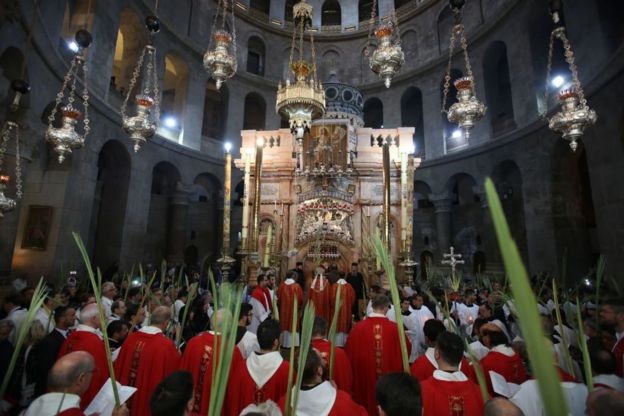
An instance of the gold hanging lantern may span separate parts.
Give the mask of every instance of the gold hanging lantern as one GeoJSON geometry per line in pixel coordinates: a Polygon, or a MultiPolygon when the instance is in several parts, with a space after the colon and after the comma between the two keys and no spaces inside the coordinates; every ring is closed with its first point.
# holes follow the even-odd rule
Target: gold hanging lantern
{"type": "Polygon", "coordinates": [[[563,24],[559,16],[559,10],[560,4],[556,3],[551,11],[552,17],[555,27],[551,34],[549,41],[549,50],[546,83],[544,102],[545,108],[543,116],[548,121],[550,129],[561,134],[562,138],[568,142],[571,149],[575,151],[578,146],[578,141],[583,135],[586,128],[594,124],[598,118],[596,112],[588,107],[578,75],[577,68],[574,61],[574,55],[563,24]],[[551,78],[553,48],[555,38],[562,41],[565,56],[572,78],[572,87],[560,91],[558,96],[561,106],[560,111],[554,114],[549,120],[547,116],[548,110],[548,95],[551,78]]]}
{"type": "Polygon", "coordinates": [[[76,34],[75,39],[79,49],[73,57],[68,71],[64,78],[63,85],[57,95],[55,105],[48,118],[48,127],[46,133],[46,140],[52,144],[57,155],[59,163],[63,163],[67,155],[71,154],[73,150],[83,147],[87,136],[90,131],[90,121],[88,112],[89,104],[89,96],[87,82],[87,65],[83,50],[91,44],[92,36],[88,31],[81,29],[76,34]],[[76,94],[77,80],[79,71],[82,71],[83,92],[80,97],[76,94]],[[62,119],[62,127],[55,127],[54,124],[59,107],[61,109],[62,119]],[[83,116],[83,132],[79,133],[76,129],[80,120],[83,116]],[[79,111],[75,105],[81,97],[83,112],[79,111]],[[64,106],[65,91],[69,88],[67,102],[64,106]]]}
{"type": "Polygon", "coordinates": [[[384,85],[389,89],[393,77],[398,73],[405,61],[404,53],[402,50],[398,22],[395,12],[393,11],[389,22],[380,24],[373,33],[377,39],[377,45],[374,51],[370,54],[370,42],[373,29],[376,25],[376,18],[377,0],[373,0],[370,22],[369,41],[365,50],[366,57],[370,55],[369,64],[371,70],[379,76],[384,81],[384,85]]]}
{"type": "Polygon", "coordinates": [[[145,21],[145,25],[149,33],[149,40],[147,45],[143,49],[133,73],[126,96],[121,108],[122,122],[122,127],[134,143],[134,151],[137,152],[143,144],[153,137],[158,127],[160,115],[160,95],[156,70],[156,50],[153,44],[153,37],[160,29],[160,20],[155,16],[148,16],[145,21]],[[137,83],[139,77],[143,72],[143,87],[135,97],[136,111],[135,115],[129,116],[126,111],[128,102],[137,83]],[[145,71],[142,70],[145,62],[145,71]]]}
{"type": "Polygon", "coordinates": [[[210,33],[210,43],[203,59],[203,66],[215,81],[216,88],[220,89],[221,85],[228,79],[234,76],[237,70],[236,41],[235,20],[234,15],[233,0],[230,4],[232,27],[231,33],[226,28],[225,23],[227,12],[228,0],[219,0],[217,9],[214,18],[212,28],[216,28],[218,15],[221,15],[221,28],[210,33]]]}
{"type": "Polygon", "coordinates": [[[289,63],[289,67],[294,75],[295,79],[293,84],[288,77],[284,83],[280,82],[277,91],[276,110],[279,114],[287,118],[292,132],[296,137],[301,148],[304,133],[310,130],[312,120],[319,117],[325,110],[325,97],[323,87],[317,78],[314,41],[312,33],[310,37],[311,63],[303,59],[304,33],[311,24],[313,7],[302,0],[293,6],[293,17],[295,24],[293,31],[289,63]],[[298,45],[298,59],[293,61],[296,45],[298,45]]]}
{"type": "Polygon", "coordinates": [[[486,107],[476,96],[474,78],[468,54],[467,43],[464,26],[462,22],[461,10],[466,0],[450,0],[449,5],[454,14],[455,20],[455,24],[452,29],[449,50],[449,56],[446,74],[444,80],[444,84],[442,108],[442,112],[447,114],[449,122],[457,124],[464,134],[466,140],[469,138],[471,129],[474,127],[475,123],[482,119],[486,112],[486,107]],[[465,67],[467,75],[454,81],[454,85],[457,90],[457,102],[452,104],[447,110],[446,106],[450,87],[452,61],[455,44],[457,36],[459,38],[461,47],[463,51],[465,67]]]}

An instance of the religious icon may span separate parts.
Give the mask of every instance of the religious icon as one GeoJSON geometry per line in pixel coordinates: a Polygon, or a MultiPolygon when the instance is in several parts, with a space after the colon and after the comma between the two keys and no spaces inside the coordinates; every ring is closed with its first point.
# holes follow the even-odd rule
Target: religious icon
{"type": "Polygon", "coordinates": [[[21,248],[27,249],[42,250],[46,249],[50,226],[52,218],[53,207],[49,206],[44,206],[30,205],[29,209],[26,226],[24,230],[21,248]]]}

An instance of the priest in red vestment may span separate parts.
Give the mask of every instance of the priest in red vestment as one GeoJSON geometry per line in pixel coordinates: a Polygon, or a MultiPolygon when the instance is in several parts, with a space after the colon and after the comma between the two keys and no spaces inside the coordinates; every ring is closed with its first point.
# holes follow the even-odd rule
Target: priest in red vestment
{"type": "Polygon", "coordinates": [[[280,315],[279,319],[281,332],[280,339],[281,346],[285,348],[290,348],[293,336],[294,338],[295,346],[299,345],[299,333],[291,334],[293,313],[293,305],[296,298],[298,307],[300,310],[303,303],[303,292],[300,286],[296,282],[297,273],[292,270],[287,273],[286,278],[278,287],[277,294],[280,315]]]}
{"type": "Polygon", "coordinates": [[[167,376],[178,369],[180,361],[180,356],[172,340],[166,337],[163,333],[171,319],[171,308],[164,306],[160,306],[152,311],[150,318],[150,324],[130,334],[123,343],[118,357],[115,363],[115,370],[117,381],[123,385],[134,387],[138,389],[129,400],[130,415],[135,416],[150,416],[149,400],[156,386],[167,376]]]}
{"type": "MultiPolygon", "coordinates": [[[[303,371],[301,389],[298,395],[297,408],[291,413],[300,416],[368,416],[366,409],[353,401],[349,394],[333,386],[331,382],[323,380],[324,369],[327,364],[321,357],[318,352],[314,348],[309,350],[304,369],[298,369],[303,371]]],[[[286,397],[284,396],[279,400],[279,405],[284,413],[285,407],[286,397]]]]}
{"type": "Polygon", "coordinates": [[[450,415],[479,416],[483,415],[484,402],[478,385],[468,379],[464,373],[458,370],[464,353],[464,345],[462,339],[455,334],[445,331],[437,337],[435,352],[435,358],[438,364],[438,368],[431,377],[421,383],[423,406],[423,415],[450,415]]]}
{"type": "Polygon", "coordinates": [[[59,358],[69,353],[76,351],[85,351],[91,354],[95,362],[95,368],[97,369],[92,376],[89,386],[80,396],[80,405],[83,410],[89,405],[101,387],[109,377],[109,372],[107,356],[102,336],[98,329],[100,328],[100,322],[98,308],[97,304],[91,304],[84,307],[81,311],[81,319],[82,323],[64,341],[59,351],[59,358]]]}
{"type": "Polygon", "coordinates": [[[280,330],[279,323],[272,319],[267,319],[258,326],[257,334],[260,351],[254,352],[244,361],[240,362],[233,371],[229,381],[227,395],[225,403],[226,415],[233,416],[238,416],[243,409],[251,404],[257,404],[269,400],[277,402],[287,391],[289,364],[282,357],[279,350],[279,340],[280,330]]]}
{"type": "MultiPolygon", "coordinates": [[[[377,415],[377,405],[375,397],[375,385],[380,376],[389,372],[403,371],[403,366],[397,324],[392,322],[385,316],[391,303],[386,295],[377,295],[372,302],[373,313],[367,318],[354,326],[347,340],[345,350],[352,366],[353,382],[353,396],[356,402],[366,407],[369,415],[377,415]]],[[[406,342],[408,349],[408,356],[411,345],[406,336],[406,342]]]]}
{"type": "MultiPolygon", "coordinates": [[[[212,382],[212,368],[214,360],[219,360],[220,343],[221,341],[220,333],[225,323],[227,326],[227,319],[224,320],[225,315],[223,310],[219,310],[212,316],[212,326],[217,332],[217,336],[213,331],[203,332],[190,339],[185,349],[180,366],[180,369],[188,371],[192,374],[194,383],[193,404],[192,412],[195,414],[206,415],[209,407],[212,382]]],[[[243,359],[239,347],[234,347],[230,369],[234,369],[243,359]]]]}
{"type": "Polygon", "coordinates": [[[486,356],[479,361],[482,368],[487,383],[489,395],[494,395],[489,371],[493,371],[504,377],[507,382],[518,384],[522,384],[528,378],[520,355],[507,345],[508,341],[507,337],[499,327],[491,323],[487,323],[480,327],[480,338],[482,343],[490,350],[486,356]]]}
{"type": "MultiPolygon", "coordinates": [[[[428,347],[424,354],[417,358],[415,362],[411,366],[410,373],[421,382],[426,380],[432,376],[435,370],[440,369],[435,357],[435,346],[437,338],[440,334],[447,331],[442,321],[431,319],[426,321],[423,330],[427,347],[428,347]]],[[[471,364],[463,357],[459,365],[459,371],[463,372],[470,381],[477,382],[476,374],[471,364]]]]}
{"type": "Polygon", "coordinates": [[[308,298],[314,304],[316,315],[324,318],[327,322],[331,322],[330,290],[330,283],[324,275],[325,270],[323,266],[319,266],[316,270],[310,288],[308,298]]]}
{"type": "Polygon", "coordinates": [[[616,342],[611,351],[614,354],[616,362],[616,369],[615,374],[619,377],[624,377],[624,298],[618,298],[614,299],[608,299],[601,303],[600,318],[601,323],[614,328],[616,335],[616,342]]]}
{"type": "Polygon", "coordinates": [[[272,300],[270,292],[267,286],[268,284],[267,276],[263,274],[259,274],[257,277],[257,285],[251,295],[250,303],[253,309],[253,314],[251,323],[248,328],[252,333],[256,333],[257,329],[261,322],[262,322],[270,316],[272,309],[272,300]]]}
{"type": "Polygon", "coordinates": [[[351,285],[347,283],[345,279],[341,277],[330,289],[330,319],[334,319],[333,318],[338,290],[340,289],[340,297],[341,303],[340,310],[338,314],[336,334],[336,345],[342,347],[346,342],[347,336],[351,328],[353,320],[352,312],[356,299],[355,291],[351,285]]]}
{"type": "MultiPolygon", "coordinates": [[[[334,366],[333,379],[338,389],[351,394],[352,390],[352,384],[353,378],[351,365],[348,357],[342,348],[336,347],[334,350],[334,366]]],[[[329,368],[331,346],[331,342],[326,339],[327,333],[327,323],[323,318],[316,316],[314,322],[312,332],[312,347],[319,351],[321,358],[327,362],[327,368],[329,368]]],[[[327,375],[329,377],[329,370],[327,375]]]]}

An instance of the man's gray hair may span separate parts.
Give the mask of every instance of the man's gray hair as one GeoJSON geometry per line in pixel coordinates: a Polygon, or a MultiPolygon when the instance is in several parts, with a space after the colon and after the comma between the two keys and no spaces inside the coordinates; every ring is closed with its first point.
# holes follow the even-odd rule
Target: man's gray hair
{"type": "Polygon", "coordinates": [[[169,321],[171,318],[171,309],[166,306],[160,306],[155,308],[152,313],[150,317],[150,325],[159,325],[169,321]]]}

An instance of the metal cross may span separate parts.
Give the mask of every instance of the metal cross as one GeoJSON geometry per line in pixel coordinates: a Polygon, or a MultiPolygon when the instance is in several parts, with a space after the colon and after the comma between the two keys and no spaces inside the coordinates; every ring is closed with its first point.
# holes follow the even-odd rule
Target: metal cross
{"type": "Polygon", "coordinates": [[[450,253],[444,253],[443,256],[444,260],[441,261],[441,264],[446,265],[450,265],[452,273],[452,276],[455,276],[455,269],[457,264],[464,264],[465,262],[462,258],[462,254],[455,254],[453,245],[450,248],[450,253]]]}

